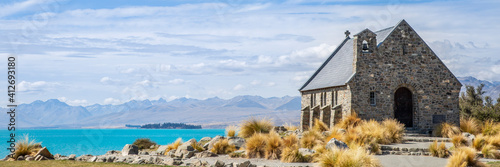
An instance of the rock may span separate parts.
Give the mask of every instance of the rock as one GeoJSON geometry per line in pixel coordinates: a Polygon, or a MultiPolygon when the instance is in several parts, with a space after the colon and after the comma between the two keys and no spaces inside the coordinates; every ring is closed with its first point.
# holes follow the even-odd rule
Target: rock
{"type": "Polygon", "coordinates": [[[116,159],[112,162],[117,163],[123,163],[127,160],[126,159],[125,157],[116,157],[116,159]]]}
{"type": "Polygon", "coordinates": [[[156,146],[157,145],[152,145],[151,144],[150,149],[154,149],[156,146]]]}
{"type": "Polygon", "coordinates": [[[145,151],[139,151],[139,154],[137,155],[149,155],[149,152],[145,151]]]}
{"type": "Polygon", "coordinates": [[[121,151],[113,150],[109,150],[111,151],[107,151],[106,154],[107,155],[119,154],[120,152],[121,151]]]}
{"type": "Polygon", "coordinates": [[[278,133],[282,133],[287,131],[287,129],[283,126],[277,126],[273,127],[273,130],[278,133]]]}
{"type": "Polygon", "coordinates": [[[97,156],[92,156],[94,157],[89,158],[87,162],[95,162],[97,160],[97,156]]]}
{"type": "Polygon", "coordinates": [[[31,157],[28,157],[24,160],[29,161],[34,161],[35,159],[36,158],[29,156],[31,157]]]}
{"type": "Polygon", "coordinates": [[[56,158],[56,160],[60,158],[62,156],[60,154],[56,154],[52,157],[54,157],[55,160],[56,158]]]}
{"type": "Polygon", "coordinates": [[[231,137],[228,139],[228,143],[229,145],[233,145],[237,148],[235,149],[240,149],[242,147],[244,148],[245,147],[245,143],[246,143],[245,139],[240,137],[231,137]]]}
{"type": "Polygon", "coordinates": [[[206,143],[203,147],[206,149],[204,150],[211,150],[214,144],[218,141],[222,139],[224,139],[224,137],[217,135],[217,136],[213,138],[210,142],[206,143]]]}
{"type": "Polygon", "coordinates": [[[210,137],[203,137],[202,140],[201,138],[199,142],[208,142],[212,140],[212,138],[210,137]]]}
{"type": "Polygon", "coordinates": [[[224,167],[225,165],[225,163],[223,161],[219,160],[215,161],[215,163],[209,165],[211,166],[216,167],[224,167]]]}
{"type": "Polygon", "coordinates": [[[138,147],[134,145],[128,144],[126,144],[122,150],[122,152],[121,150],[123,156],[130,155],[137,155],[138,153],[138,147]]]}
{"type": "Polygon", "coordinates": [[[145,159],[136,159],[130,164],[146,164],[145,161],[145,159]]]}
{"type": "Polygon", "coordinates": [[[175,156],[175,154],[176,150],[174,149],[175,150],[171,150],[167,153],[167,157],[171,157],[174,158],[175,156]]]}
{"type": "Polygon", "coordinates": [[[202,151],[204,152],[195,153],[195,156],[198,158],[215,157],[217,156],[217,154],[215,154],[209,151],[202,151]]]}
{"type": "Polygon", "coordinates": [[[157,155],[159,154],[155,151],[152,151],[148,154],[151,155],[157,155]]]}
{"type": "Polygon", "coordinates": [[[472,145],[472,141],[475,139],[475,135],[465,132],[462,133],[462,134],[465,138],[466,136],[467,141],[467,145],[470,145],[468,146],[472,145]]]}
{"type": "Polygon", "coordinates": [[[163,163],[164,159],[157,157],[154,158],[152,163],[157,165],[161,165],[163,163]]]}
{"type": "Polygon", "coordinates": [[[204,162],[200,160],[196,160],[189,166],[194,167],[199,167],[206,166],[206,164],[208,164],[206,161],[204,162]],[[204,164],[205,162],[205,166],[204,164]]]}
{"type": "Polygon", "coordinates": [[[305,156],[307,155],[311,155],[315,153],[315,151],[311,149],[303,148],[299,148],[299,153],[300,153],[305,156]]]}
{"type": "Polygon", "coordinates": [[[156,151],[158,154],[163,155],[164,155],[166,150],[167,150],[168,146],[169,145],[161,145],[161,147],[160,145],[156,151]]]}
{"type": "Polygon", "coordinates": [[[68,160],[75,160],[76,155],[74,154],[72,154],[68,156],[68,160]]]}
{"type": "Polygon", "coordinates": [[[18,156],[17,160],[20,161],[25,159],[24,156],[20,155],[22,156],[18,156]]]}
{"type": "Polygon", "coordinates": [[[90,155],[82,155],[76,158],[75,160],[78,161],[87,161],[91,158],[93,157],[93,156],[89,154],[90,155]]]}
{"type": "Polygon", "coordinates": [[[245,162],[237,163],[233,166],[238,167],[256,167],[256,165],[252,165],[250,161],[243,161],[245,162]]]}
{"type": "Polygon", "coordinates": [[[194,139],[190,139],[192,140],[189,140],[180,145],[177,149],[176,153],[179,152],[181,152],[185,150],[190,151],[194,151],[194,148],[190,145],[193,145],[191,144],[197,141],[194,139]]]}
{"type": "Polygon", "coordinates": [[[326,145],[326,149],[332,149],[336,148],[343,149],[349,149],[349,148],[346,143],[343,142],[334,138],[332,138],[326,145]]]}
{"type": "Polygon", "coordinates": [[[169,166],[177,166],[182,164],[183,162],[182,163],[181,159],[173,158],[175,159],[167,159],[162,163],[169,166]]]}
{"type": "Polygon", "coordinates": [[[35,155],[35,157],[38,155],[40,155],[49,159],[54,159],[54,156],[50,153],[46,147],[44,147],[38,151],[35,155]]]}
{"type": "Polygon", "coordinates": [[[97,157],[97,158],[95,162],[107,162],[107,157],[101,156],[97,157]]]}

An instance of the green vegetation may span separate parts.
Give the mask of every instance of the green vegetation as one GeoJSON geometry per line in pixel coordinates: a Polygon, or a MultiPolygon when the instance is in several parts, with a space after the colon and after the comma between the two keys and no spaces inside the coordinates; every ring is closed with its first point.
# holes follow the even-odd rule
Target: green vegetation
{"type": "Polygon", "coordinates": [[[471,117],[478,119],[480,121],[492,120],[497,122],[500,121],[500,96],[496,101],[498,102],[493,106],[492,98],[488,96],[482,96],[487,92],[483,91],[484,83],[475,88],[469,85],[466,86],[466,92],[463,92],[460,97],[459,102],[461,116],[466,118],[471,117]]]}
{"type": "Polygon", "coordinates": [[[162,124],[158,123],[156,124],[146,124],[141,126],[141,128],[148,129],[202,129],[201,125],[190,125],[183,123],[164,123],[162,124]]]}
{"type": "Polygon", "coordinates": [[[157,143],[153,141],[152,141],[148,138],[138,138],[140,139],[136,139],[133,144],[134,145],[138,146],[139,149],[148,149],[152,146],[157,145],[157,143]]]}

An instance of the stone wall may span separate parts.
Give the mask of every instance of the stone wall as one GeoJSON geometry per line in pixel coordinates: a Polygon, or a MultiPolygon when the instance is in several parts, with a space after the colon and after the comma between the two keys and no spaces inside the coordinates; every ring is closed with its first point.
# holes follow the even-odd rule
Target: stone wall
{"type": "Polygon", "coordinates": [[[356,73],[354,77],[347,83],[352,93],[352,111],[357,113],[361,118],[370,119],[381,120],[385,118],[394,118],[394,94],[397,89],[401,87],[406,87],[412,92],[413,106],[413,126],[422,129],[430,129],[434,127],[433,118],[444,117],[447,122],[459,125],[459,113],[458,98],[461,86],[459,82],[448,69],[428,46],[406,22],[402,21],[380,46],[376,46],[374,33],[368,30],[363,31],[354,37],[354,66],[356,73]],[[362,40],[368,41],[369,48],[372,49],[368,52],[362,52],[362,40]],[[375,92],[376,98],[376,105],[370,105],[370,92],[375,92]]]}
{"type": "Polygon", "coordinates": [[[301,105],[302,105],[300,130],[306,130],[313,125],[314,118],[321,120],[330,127],[334,125],[336,121],[338,122],[344,116],[350,113],[351,110],[350,105],[351,99],[351,95],[350,91],[347,86],[341,86],[337,87],[334,87],[302,92],[301,105]],[[337,105],[332,105],[334,92],[337,92],[337,105]],[[322,92],[326,94],[326,98],[324,104],[321,103],[321,96],[322,92]],[[315,101],[315,105],[311,105],[311,99],[314,95],[316,96],[315,101]]]}

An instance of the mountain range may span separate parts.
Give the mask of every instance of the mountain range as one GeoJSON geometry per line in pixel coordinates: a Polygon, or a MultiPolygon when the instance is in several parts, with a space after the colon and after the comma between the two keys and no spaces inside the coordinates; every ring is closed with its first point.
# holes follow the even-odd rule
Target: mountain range
{"type": "MultiPolygon", "coordinates": [[[[179,98],[168,102],[164,99],[152,100],[132,100],[122,104],[114,105],[106,105],[96,104],[88,106],[71,106],[56,99],[52,99],[45,101],[38,100],[28,104],[20,104],[17,108],[16,123],[18,127],[31,128],[119,128],[123,127],[127,124],[140,125],[151,123],[162,123],[166,122],[196,124],[201,125],[205,128],[222,128],[228,125],[235,125],[244,120],[250,117],[263,117],[272,119],[276,125],[281,125],[285,123],[290,123],[298,125],[300,120],[301,98],[298,96],[290,96],[265,98],[260,96],[253,96],[245,95],[236,97],[229,99],[222,99],[215,97],[202,100],[189,98],[179,98]]],[[[469,85],[476,86],[482,83],[486,92],[485,96],[491,96],[495,102],[500,93],[500,82],[491,82],[477,79],[473,77],[457,77],[463,85],[462,91],[465,91],[465,85],[469,85]]],[[[8,124],[8,117],[0,117],[0,123],[4,124],[8,124]]],[[[7,112],[7,108],[0,108],[4,113],[7,112]]]]}
{"type": "MultiPolygon", "coordinates": [[[[17,108],[16,123],[18,127],[31,128],[119,128],[123,127],[127,124],[141,125],[151,123],[162,123],[166,122],[196,124],[201,125],[205,128],[222,128],[228,125],[235,125],[245,119],[252,117],[267,118],[272,119],[276,125],[281,125],[285,123],[290,123],[297,124],[300,116],[300,97],[297,96],[293,97],[289,96],[265,98],[258,96],[238,96],[231,99],[221,99],[216,97],[203,100],[188,98],[180,98],[168,102],[164,99],[152,100],[132,100],[122,104],[116,105],[106,105],[96,104],[88,106],[71,106],[56,99],[52,99],[45,101],[38,100],[28,104],[20,104],[17,108]]],[[[7,124],[7,117],[1,117],[0,122],[7,124]]],[[[7,112],[7,108],[3,108],[4,112],[7,112]]]]}

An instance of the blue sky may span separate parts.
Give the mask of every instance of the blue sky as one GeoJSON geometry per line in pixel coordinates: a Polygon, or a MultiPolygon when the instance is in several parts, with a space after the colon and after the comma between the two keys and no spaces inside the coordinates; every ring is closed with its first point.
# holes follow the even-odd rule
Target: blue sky
{"type": "MultiPolygon", "coordinates": [[[[471,76],[490,81],[500,81],[500,62],[498,36],[497,32],[500,27],[500,1],[362,1],[352,0],[330,1],[303,1],[299,0],[279,1],[242,1],[238,0],[192,1],[149,0],[145,1],[119,0],[103,1],[24,0],[0,2],[0,47],[1,63],[6,64],[6,57],[13,54],[18,55],[18,103],[29,103],[35,100],[60,99],[71,105],[118,104],[134,99],[138,100],[163,98],[169,100],[181,97],[204,99],[212,97],[229,98],[240,95],[258,95],[266,97],[299,95],[298,89],[344,38],[344,31],[349,30],[354,34],[365,28],[377,30],[392,26],[402,19],[406,20],[432,48],[456,76],[471,76]]],[[[6,97],[0,103],[5,105],[6,97]]]]}

